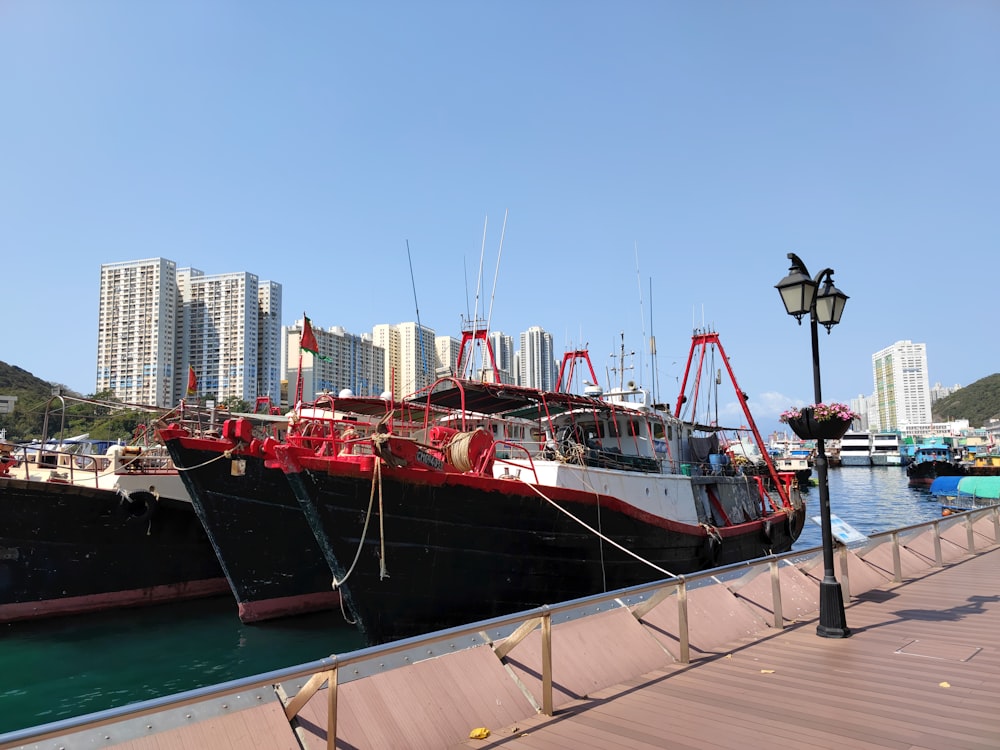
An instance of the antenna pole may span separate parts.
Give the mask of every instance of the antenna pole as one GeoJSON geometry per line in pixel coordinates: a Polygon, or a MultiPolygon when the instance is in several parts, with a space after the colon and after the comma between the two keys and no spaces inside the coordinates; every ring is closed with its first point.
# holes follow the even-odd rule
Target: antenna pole
{"type": "Polygon", "coordinates": [[[634,248],[636,268],[637,282],[639,297],[641,332],[641,341],[643,345],[640,349],[640,382],[642,382],[642,377],[641,375],[644,371],[644,363],[643,354],[646,338],[644,323],[644,317],[643,302],[641,284],[641,279],[639,273],[639,266],[637,245],[637,241],[634,241],[634,248]]]}
{"type": "Polygon", "coordinates": [[[420,345],[423,371],[423,382],[419,384],[414,383],[415,391],[428,385],[427,361],[424,343],[423,329],[420,321],[419,308],[417,301],[417,296],[415,287],[415,283],[409,244],[407,238],[406,245],[411,277],[411,283],[413,291],[418,329],[417,331],[420,345]]]}
{"type": "Polygon", "coordinates": [[[492,291],[491,294],[489,310],[487,314],[486,325],[486,330],[488,336],[491,324],[492,309],[495,295],[495,290],[499,272],[500,262],[502,255],[502,250],[508,214],[508,210],[505,209],[505,215],[502,227],[501,236],[499,245],[497,261],[492,291]]]}

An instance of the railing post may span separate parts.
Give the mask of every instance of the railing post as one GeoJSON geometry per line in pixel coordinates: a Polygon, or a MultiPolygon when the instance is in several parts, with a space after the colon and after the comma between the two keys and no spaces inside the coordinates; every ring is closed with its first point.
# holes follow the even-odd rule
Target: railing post
{"type": "Polygon", "coordinates": [[[844,600],[849,602],[850,598],[849,559],[849,552],[847,546],[842,544],[839,549],[840,564],[841,570],[841,582],[844,600]]]}
{"type": "Polygon", "coordinates": [[[686,580],[682,578],[677,589],[678,599],[678,628],[679,650],[679,662],[685,664],[690,663],[689,621],[688,612],[688,604],[686,580]]]}
{"type": "Polygon", "coordinates": [[[335,750],[337,733],[337,726],[338,670],[336,667],[328,673],[328,719],[327,746],[328,750],[335,750]]]}
{"type": "Polygon", "coordinates": [[[934,539],[935,563],[937,567],[943,567],[943,561],[941,539],[940,534],[939,521],[934,521],[932,524],[934,539]]]}
{"type": "Polygon", "coordinates": [[[897,531],[893,531],[891,534],[893,549],[893,564],[894,582],[902,582],[901,558],[900,551],[899,535],[897,531]]]}
{"type": "Polygon", "coordinates": [[[554,712],[552,686],[553,682],[552,667],[551,614],[546,610],[542,615],[541,629],[542,649],[542,713],[547,716],[552,716],[554,712]]]}
{"type": "Polygon", "coordinates": [[[992,513],[994,525],[994,543],[1000,543],[1000,507],[994,506],[992,513]]]}
{"type": "Polygon", "coordinates": [[[966,531],[967,535],[967,548],[968,554],[973,555],[975,554],[975,536],[973,526],[972,514],[968,514],[965,518],[966,531]]]}
{"type": "Polygon", "coordinates": [[[779,569],[777,560],[771,560],[769,564],[772,592],[772,605],[774,621],[774,628],[778,630],[783,629],[783,609],[782,605],[779,569]]]}

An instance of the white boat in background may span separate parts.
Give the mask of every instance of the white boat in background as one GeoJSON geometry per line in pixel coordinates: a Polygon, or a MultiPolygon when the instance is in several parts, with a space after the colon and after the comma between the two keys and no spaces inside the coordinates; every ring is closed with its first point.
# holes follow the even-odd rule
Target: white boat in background
{"type": "Polygon", "coordinates": [[[871,444],[871,433],[864,431],[849,431],[842,436],[840,443],[840,454],[841,466],[864,466],[868,467],[872,465],[871,444]]]}
{"type": "Polygon", "coordinates": [[[871,435],[871,448],[870,453],[872,466],[903,466],[901,447],[901,439],[899,434],[895,432],[876,432],[871,435]]]}

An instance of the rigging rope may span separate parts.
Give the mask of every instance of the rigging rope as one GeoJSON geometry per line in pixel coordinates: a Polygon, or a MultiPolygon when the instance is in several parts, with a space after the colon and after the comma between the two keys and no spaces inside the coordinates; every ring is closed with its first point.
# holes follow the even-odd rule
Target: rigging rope
{"type": "Polygon", "coordinates": [[[185,467],[181,467],[177,466],[175,467],[179,472],[184,471],[189,471],[201,468],[224,458],[232,458],[232,450],[225,450],[215,457],[195,466],[185,467]]]}
{"type": "Polygon", "coordinates": [[[560,506],[554,501],[541,492],[535,485],[524,483],[547,502],[574,521],[603,540],[639,561],[647,565],[669,577],[677,577],[675,574],[661,567],[629,550],[624,547],[595,529],[560,506]]]}

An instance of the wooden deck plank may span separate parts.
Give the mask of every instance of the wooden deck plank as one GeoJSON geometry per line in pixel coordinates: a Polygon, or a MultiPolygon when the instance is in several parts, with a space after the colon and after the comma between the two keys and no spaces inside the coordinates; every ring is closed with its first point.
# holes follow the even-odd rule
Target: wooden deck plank
{"type": "Polygon", "coordinates": [[[740,638],[715,655],[705,654],[689,665],[670,665],[595,692],[562,708],[551,719],[537,716],[519,723],[517,733],[503,728],[486,741],[460,743],[462,747],[517,747],[526,750],[548,750],[564,745],[547,743],[556,737],[575,739],[571,746],[586,749],[582,736],[600,737],[607,747],[653,746],[679,748],[762,750],[857,748],[863,750],[995,750],[1000,744],[1000,605],[1000,568],[1000,550],[993,549],[940,568],[928,568],[902,583],[889,583],[859,596],[846,610],[851,639],[823,639],[815,634],[815,619],[760,638],[740,638]]]}

